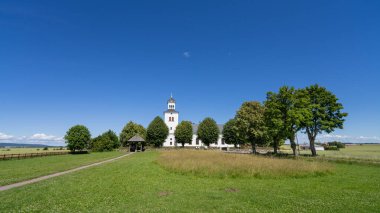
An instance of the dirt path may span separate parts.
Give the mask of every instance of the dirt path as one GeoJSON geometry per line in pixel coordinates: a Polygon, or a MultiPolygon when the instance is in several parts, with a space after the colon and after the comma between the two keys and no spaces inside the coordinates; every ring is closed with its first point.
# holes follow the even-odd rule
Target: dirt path
{"type": "Polygon", "coordinates": [[[92,167],[100,165],[106,163],[111,162],[130,155],[134,153],[133,152],[114,158],[110,159],[95,163],[79,167],[65,171],[52,174],[24,181],[8,185],[2,186],[0,186],[0,191],[3,191],[18,187],[38,182],[55,177],[63,175],[77,171],[92,167]]]}

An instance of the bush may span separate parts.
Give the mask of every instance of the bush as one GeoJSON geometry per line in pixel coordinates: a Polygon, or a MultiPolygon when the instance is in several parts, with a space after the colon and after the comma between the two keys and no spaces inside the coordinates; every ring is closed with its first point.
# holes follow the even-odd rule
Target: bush
{"type": "Polygon", "coordinates": [[[345,148],[345,144],[341,142],[335,141],[331,142],[328,142],[328,145],[331,146],[336,146],[339,150],[341,148],[345,148]]]}
{"type": "Polygon", "coordinates": [[[120,143],[118,138],[116,134],[113,131],[109,130],[101,135],[93,139],[92,138],[91,145],[90,144],[92,151],[102,152],[105,151],[111,151],[115,148],[119,148],[120,147],[120,143]]]}
{"type": "Polygon", "coordinates": [[[48,150],[48,147],[44,147],[43,150],[48,150]]]}
{"type": "Polygon", "coordinates": [[[336,146],[329,146],[331,145],[323,147],[326,149],[324,150],[338,150],[340,149],[336,146]]]}

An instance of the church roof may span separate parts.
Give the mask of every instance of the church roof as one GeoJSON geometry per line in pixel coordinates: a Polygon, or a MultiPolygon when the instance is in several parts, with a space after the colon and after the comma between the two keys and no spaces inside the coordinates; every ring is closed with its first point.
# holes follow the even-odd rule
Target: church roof
{"type": "Polygon", "coordinates": [[[140,135],[136,135],[134,136],[127,141],[131,142],[145,142],[145,141],[140,135]]]}
{"type": "MultiPolygon", "coordinates": [[[[197,132],[199,124],[193,124],[195,123],[192,124],[193,130],[193,134],[197,134],[197,132]]],[[[223,129],[224,125],[222,124],[217,124],[219,130],[219,134],[222,134],[223,129]]]]}
{"type": "Polygon", "coordinates": [[[175,99],[171,97],[170,98],[168,101],[168,103],[175,103],[175,99]]]}
{"type": "Polygon", "coordinates": [[[179,112],[173,109],[166,109],[168,110],[164,111],[164,113],[168,112],[173,113],[179,113],[179,112]]]}

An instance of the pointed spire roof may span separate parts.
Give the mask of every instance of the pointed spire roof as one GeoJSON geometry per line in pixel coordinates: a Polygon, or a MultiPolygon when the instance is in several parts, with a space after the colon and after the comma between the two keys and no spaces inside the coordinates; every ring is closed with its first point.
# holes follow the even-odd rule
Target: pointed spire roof
{"type": "Polygon", "coordinates": [[[175,100],[172,96],[172,92],[170,98],[168,101],[168,103],[175,103],[175,100]]]}

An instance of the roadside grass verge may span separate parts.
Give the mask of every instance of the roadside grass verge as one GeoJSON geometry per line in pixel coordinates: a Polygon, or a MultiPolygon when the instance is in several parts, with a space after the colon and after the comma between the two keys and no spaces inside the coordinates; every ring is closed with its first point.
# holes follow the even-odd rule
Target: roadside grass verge
{"type": "Polygon", "coordinates": [[[51,156],[34,158],[22,159],[18,160],[16,159],[10,160],[0,161],[0,184],[1,186],[10,184],[46,175],[54,173],[63,171],[77,167],[93,163],[112,158],[122,155],[125,152],[114,151],[112,152],[96,152],[88,154],[72,154],[55,156],[51,156]]]}
{"type": "Polygon", "coordinates": [[[260,178],[264,177],[268,178],[293,177],[318,176],[325,175],[334,171],[334,166],[330,163],[311,160],[297,159],[289,159],[258,156],[243,154],[223,153],[219,151],[191,150],[173,150],[171,151],[161,151],[157,161],[158,164],[169,171],[185,174],[191,174],[199,176],[234,177],[253,177],[260,178]]]}

